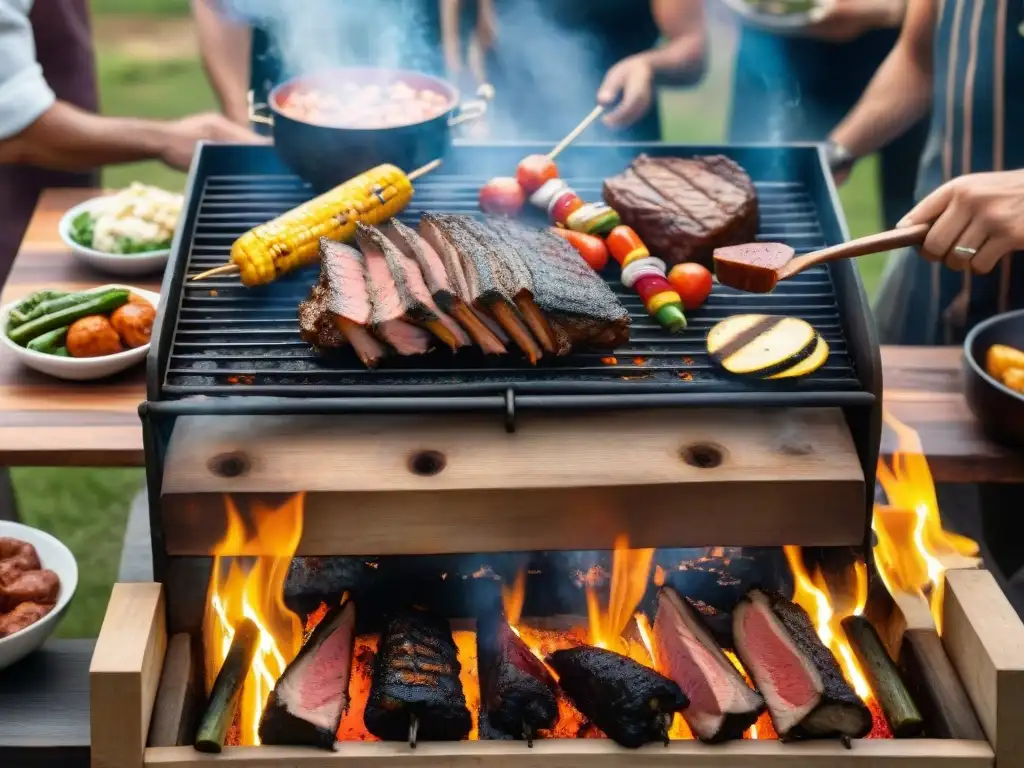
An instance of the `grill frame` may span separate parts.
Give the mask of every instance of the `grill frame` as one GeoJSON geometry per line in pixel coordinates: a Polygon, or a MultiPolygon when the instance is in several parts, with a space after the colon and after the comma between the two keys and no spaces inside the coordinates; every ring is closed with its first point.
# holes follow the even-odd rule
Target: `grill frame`
{"type": "MultiPolygon", "coordinates": [[[[671,373],[679,368],[617,366],[607,371],[595,366],[599,353],[583,353],[534,370],[515,358],[492,365],[469,362],[474,371],[464,373],[465,359],[454,361],[453,370],[466,381],[444,382],[451,360],[428,358],[429,376],[407,366],[366,373],[359,365],[337,374],[351,380],[340,384],[223,385],[213,386],[175,383],[170,377],[186,375],[173,364],[184,359],[175,343],[190,332],[184,312],[198,313],[196,291],[214,289],[241,291],[236,280],[204,283],[202,289],[186,285],[186,277],[210,265],[197,251],[211,246],[197,245],[197,235],[210,239],[211,233],[199,226],[207,183],[223,183],[229,177],[289,175],[270,147],[203,145],[189,175],[183,224],[177,233],[162,288],[162,304],[147,365],[147,396],[150,403],[180,413],[317,413],[500,410],[511,428],[517,409],[747,406],[870,406],[878,396],[878,359],[865,296],[855,269],[849,262],[836,262],[791,285],[790,295],[808,289],[827,303],[799,314],[824,313],[824,322],[840,326],[829,334],[837,355],[849,360],[853,369],[844,379],[831,380],[827,389],[815,378],[773,385],[732,381],[719,374],[684,382],[671,373]],[[618,375],[656,377],[646,381],[622,381],[605,376],[613,370],[618,375]],[[580,380],[579,360],[590,357],[590,380],[580,380]],[[380,383],[390,377],[400,383],[380,383]],[[864,355],[865,346],[876,352],[864,355]]],[[[596,181],[623,168],[639,151],[655,155],[726,154],[742,165],[760,184],[800,184],[821,232],[821,241],[807,243],[802,250],[847,239],[847,230],[819,148],[815,145],[721,147],[656,144],[578,144],[559,157],[564,177],[588,176],[579,186],[589,196],[596,181]]],[[[451,193],[460,198],[454,209],[471,209],[465,196],[488,176],[507,171],[524,154],[545,149],[541,144],[461,144],[450,153],[435,191],[425,179],[422,203],[409,206],[413,216],[451,193]]],[[[741,311],[757,311],[767,302],[769,312],[790,309],[779,297],[726,299],[726,305],[709,317],[698,314],[693,327],[704,329],[714,320],[741,311]]],[[[622,290],[627,307],[634,312],[634,338],[656,332],[654,322],[644,318],[637,299],[622,290]]],[[[284,284],[304,295],[316,272],[312,271],[284,284]]],[[[232,372],[243,377],[260,371],[235,368],[232,372]]],[[[661,353],[702,356],[679,349],[661,353]]],[[[653,344],[666,346],[672,342],[655,339],[653,344]]],[[[686,339],[692,351],[695,334],[686,339]]]]}

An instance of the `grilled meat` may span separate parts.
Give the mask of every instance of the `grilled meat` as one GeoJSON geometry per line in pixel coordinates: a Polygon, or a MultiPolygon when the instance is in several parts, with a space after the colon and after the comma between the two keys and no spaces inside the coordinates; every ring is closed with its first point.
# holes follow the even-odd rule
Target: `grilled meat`
{"type": "Polygon", "coordinates": [[[588,718],[608,736],[622,746],[636,748],[646,743],[665,739],[674,713],[682,711],[688,704],[686,696],[677,684],[656,671],[615,652],[587,646],[552,652],[547,660],[558,676],[560,685],[580,712],[588,718]]]}
{"type": "Polygon", "coordinates": [[[481,693],[481,705],[491,727],[518,738],[532,739],[538,730],[551,730],[558,718],[558,710],[555,681],[546,667],[531,651],[520,637],[513,632],[500,606],[477,620],[477,654],[481,693]]]}
{"type": "Polygon", "coordinates": [[[362,362],[368,367],[373,368],[386,353],[385,348],[367,329],[371,314],[371,304],[366,281],[364,258],[358,251],[341,243],[322,238],[320,242],[321,262],[320,279],[311,291],[310,297],[299,305],[300,336],[308,343],[320,349],[338,348],[349,342],[362,362]]]}
{"type": "Polygon", "coordinates": [[[476,307],[490,312],[533,364],[541,357],[542,351],[517,313],[509,289],[516,284],[508,278],[508,268],[502,265],[501,256],[480,242],[473,234],[474,221],[470,216],[424,214],[422,221],[424,236],[438,251],[451,276],[454,265],[448,265],[453,260],[460,262],[471,303],[476,307]]]}
{"type": "Polygon", "coordinates": [[[261,743],[269,745],[306,745],[332,750],[341,720],[349,702],[348,692],[354,644],[355,606],[351,598],[328,612],[314,630],[295,658],[286,668],[272,691],[260,722],[259,732],[261,743]]]}
{"type": "Polygon", "coordinates": [[[468,736],[472,723],[459,676],[461,666],[457,656],[457,649],[447,620],[421,611],[408,611],[389,620],[381,636],[375,661],[370,692],[364,714],[364,723],[369,732],[382,739],[394,741],[408,739],[414,717],[417,724],[417,738],[422,741],[441,740],[460,740],[468,736]]]}
{"type": "Polygon", "coordinates": [[[575,345],[585,344],[594,346],[615,347],[628,342],[630,321],[628,313],[603,279],[590,268],[570,243],[546,231],[533,229],[510,219],[491,217],[486,220],[487,227],[516,253],[530,271],[533,283],[533,298],[542,313],[553,339],[553,348],[547,350],[559,355],[568,354],[575,345]]]}
{"type": "Polygon", "coordinates": [[[673,264],[695,260],[711,270],[714,248],[754,241],[757,232],[758,214],[756,191],[749,177],[737,163],[721,155],[689,158],[651,157],[641,154],[624,172],[605,181],[603,193],[607,203],[619,212],[623,222],[633,227],[649,247],[651,253],[673,264]]]}
{"type": "Polygon", "coordinates": [[[761,696],[751,689],[715,641],[700,615],[688,601],[670,588],[661,588],[658,598],[658,607],[654,625],[654,638],[659,669],[680,686],[691,704],[681,713],[694,735],[702,741],[713,743],[742,737],[744,731],[756,721],[766,705],[761,696]]]}
{"type": "Polygon", "coordinates": [[[780,739],[817,738],[836,736],[862,738],[870,732],[872,725],[871,713],[845,679],[833,654],[820,640],[808,615],[802,608],[779,594],[755,589],[747,594],[734,610],[734,639],[736,652],[765,700],[780,739]]]}
{"type": "Polygon", "coordinates": [[[359,223],[357,227],[357,240],[369,263],[376,264],[382,257],[388,269],[407,319],[431,332],[454,351],[470,343],[465,331],[435,304],[418,265],[400,250],[379,229],[359,223]]]}
{"type": "Polygon", "coordinates": [[[427,288],[437,306],[457,321],[477,345],[487,354],[504,354],[506,350],[501,340],[458,294],[437,252],[419,233],[395,219],[381,227],[381,231],[409,258],[414,260],[418,265],[427,288]]]}
{"type": "Polygon", "coordinates": [[[425,353],[430,347],[430,334],[414,324],[420,307],[408,293],[402,294],[392,275],[386,257],[361,228],[358,232],[358,241],[363,250],[366,267],[366,280],[372,308],[370,320],[374,331],[401,355],[413,355],[425,353]]]}

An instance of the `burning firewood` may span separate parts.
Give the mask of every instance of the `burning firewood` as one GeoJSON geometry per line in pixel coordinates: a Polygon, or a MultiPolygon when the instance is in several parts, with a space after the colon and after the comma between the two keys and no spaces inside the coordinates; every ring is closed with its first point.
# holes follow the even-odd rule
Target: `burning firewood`
{"type": "Polygon", "coordinates": [[[235,715],[245,680],[249,672],[259,636],[259,630],[250,619],[244,619],[235,630],[231,645],[214,683],[206,709],[203,714],[197,731],[194,746],[197,751],[211,753],[220,753],[235,715]]]}
{"type": "Polygon", "coordinates": [[[559,677],[559,683],[578,710],[620,746],[637,748],[647,743],[660,740],[668,744],[668,733],[674,714],[683,710],[690,702],[676,683],[654,670],[618,653],[589,646],[554,651],[546,659],[559,677]]]}
{"type": "Polygon", "coordinates": [[[862,616],[850,616],[842,620],[842,626],[860,666],[868,680],[874,695],[878,701],[891,731],[896,738],[905,738],[919,735],[922,729],[923,719],[895,664],[889,656],[874,626],[862,616]]]}

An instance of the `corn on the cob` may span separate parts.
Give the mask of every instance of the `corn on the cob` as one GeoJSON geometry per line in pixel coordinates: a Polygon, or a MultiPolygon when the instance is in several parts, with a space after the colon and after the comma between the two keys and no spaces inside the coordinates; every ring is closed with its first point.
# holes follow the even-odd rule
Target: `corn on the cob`
{"type": "Polygon", "coordinates": [[[392,165],[384,164],[374,168],[305,203],[269,222],[258,226],[241,236],[231,247],[231,262],[239,268],[242,282],[248,286],[267,284],[289,271],[316,262],[319,256],[319,238],[324,237],[344,241],[354,235],[357,221],[374,226],[402,212],[413,196],[413,184],[402,170],[392,165]]]}

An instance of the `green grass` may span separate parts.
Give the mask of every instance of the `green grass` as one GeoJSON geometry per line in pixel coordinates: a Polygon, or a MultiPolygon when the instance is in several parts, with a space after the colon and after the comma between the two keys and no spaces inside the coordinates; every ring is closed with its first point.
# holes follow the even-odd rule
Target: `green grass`
{"type": "MultiPolygon", "coordinates": [[[[20,469],[12,472],[21,511],[26,522],[52,532],[72,548],[80,564],[79,592],[59,632],[66,637],[96,636],[118,566],[124,527],[131,500],[143,484],[142,470],[20,469]]],[[[109,114],[161,118],[171,118],[213,108],[215,102],[198,60],[137,61],[118,56],[107,46],[100,49],[98,62],[103,112],[109,114]]],[[[666,140],[712,144],[722,139],[729,77],[730,45],[717,45],[708,80],[692,92],[667,94],[664,102],[666,140]]],[[[877,169],[873,159],[861,163],[840,194],[852,235],[865,235],[878,229],[881,218],[875,189],[877,169]]],[[[117,188],[135,180],[180,190],[185,177],[153,161],[105,169],[104,185],[117,188]]],[[[94,11],[105,14],[156,15],[179,15],[187,13],[188,0],[93,0],[94,11]]],[[[881,256],[872,260],[858,259],[869,291],[875,290],[882,265],[881,256]]]]}
{"type": "Polygon", "coordinates": [[[94,15],[121,15],[144,16],[183,16],[189,14],[189,0],[89,0],[94,15]]]}

